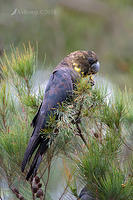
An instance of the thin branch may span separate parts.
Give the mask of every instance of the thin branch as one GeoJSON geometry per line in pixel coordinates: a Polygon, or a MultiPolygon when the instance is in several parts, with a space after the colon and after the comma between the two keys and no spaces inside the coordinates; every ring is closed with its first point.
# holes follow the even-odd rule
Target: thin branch
{"type": "Polygon", "coordinates": [[[35,200],[35,195],[32,189],[32,181],[30,181],[31,190],[32,194],[32,199],[35,200]]]}
{"type": "MultiPolygon", "coordinates": [[[[81,100],[79,110],[77,114],[77,116],[74,123],[75,123],[76,127],[78,131],[78,134],[88,149],[88,145],[86,140],[83,134],[82,133],[81,129],[79,125],[80,121],[80,117],[83,105],[84,99],[84,95],[81,100]]],[[[92,105],[89,107],[91,108],[94,106],[92,105]]]]}
{"type": "MultiPolygon", "coordinates": [[[[59,200],[63,199],[62,198],[65,194],[70,184],[72,179],[72,175],[70,173],[69,176],[66,172],[66,176],[68,177],[66,186],[65,186],[64,190],[59,199],[59,200]]],[[[63,163],[65,172],[67,170],[64,160],[63,163]],[[66,168],[66,169],[65,170],[65,168],[66,168]]]]}
{"type": "Polygon", "coordinates": [[[63,199],[62,198],[65,194],[69,186],[69,184],[67,184],[66,187],[65,187],[63,192],[59,199],[59,200],[63,199]]]}
{"type": "Polygon", "coordinates": [[[10,183],[9,186],[9,187],[14,194],[16,195],[17,199],[21,199],[20,198],[24,199],[24,197],[20,194],[18,189],[16,187],[12,187],[10,183]]]}
{"type": "Polygon", "coordinates": [[[130,150],[133,151],[133,149],[127,145],[127,144],[120,135],[120,138],[125,146],[130,150]]]}
{"type": "Polygon", "coordinates": [[[79,126],[79,123],[76,123],[76,125],[78,132],[79,135],[86,146],[88,149],[88,145],[86,141],[84,136],[83,135],[79,126]]]}
{"type": "Polygon", "coordinates": [[[30,94],[30,90],[29,81],[26,77],[24,78],[27,88],[28,92],[28,96],[30,94]]]}
{"type": "Polygon", "coordinates": [[[40,180],[42,178],[46,171],[48,167],[47,165],[46,165],[40,177],[40,180]]]}
{"type": "Polygon", "coordinates": [[[51,164],[49,161],[48,163],[45,167],[40,177],[40,180],[42,178],[45,173],[47,169],[51,164]]]}
{"type": "Polygon", "coordinates": [[[47,188],[50,176],[51,164],[51,158],[48,162],[48,173],[47,180],[45,185],[44,194],[43,200],[45,200],[47,188]],[[49,165],[49,163],[50,163],[50,164],[49,165]]]}

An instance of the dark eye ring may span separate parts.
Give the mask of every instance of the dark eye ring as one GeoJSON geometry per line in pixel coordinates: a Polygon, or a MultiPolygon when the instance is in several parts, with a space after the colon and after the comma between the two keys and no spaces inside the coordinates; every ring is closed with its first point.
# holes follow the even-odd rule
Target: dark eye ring
{"type": "Polygon", "coordinates": [[[91,65],[95,63],[95,60],[93,58],[89,58],[88,60],[91,65]]]}

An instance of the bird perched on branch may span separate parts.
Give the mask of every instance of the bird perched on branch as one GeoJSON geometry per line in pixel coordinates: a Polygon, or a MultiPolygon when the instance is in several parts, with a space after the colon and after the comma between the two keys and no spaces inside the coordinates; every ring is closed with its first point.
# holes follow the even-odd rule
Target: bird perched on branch
{"type": "MultiPolygon", "coordinates": [[[[36,153],[26,178],[28,181],[31,176],[34,177],[41,162],[44,154],[48,148],[50,139],[47,137],[42,137],[40,133],[41,131],[42,130],[46,128],[46,124],[49,119],[50,114],[55,112],[55,111],[62,102],[65,101],[67,97],[71,94],[74,88],[75,83],[80,79],[87,76],[87,75],[96,74],[99,70],[100,65],[99,64],[98,59],[96,55],[93,51],[75,51],[70,54],[63,59],[57,66],[54,70],[49,79],[44,95],[44,97],[39,109],[32,122],[32,125],[34,129],[30,139],[22,162],[22,166],[21,169],[23,173],[27,163],[31,158],[36,149],[37,149],[36,153]]],[[[93,82],[92,78],[90,81],[93,82]]]]}

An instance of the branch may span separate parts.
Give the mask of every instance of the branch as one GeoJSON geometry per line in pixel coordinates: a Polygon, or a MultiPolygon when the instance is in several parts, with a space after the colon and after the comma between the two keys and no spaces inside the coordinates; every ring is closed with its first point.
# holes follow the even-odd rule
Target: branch
{"type": "Polygon", "coordinates": [[[51,163],[51,159],[52,161],[51,157],[50,160],[48,162],[48,173],[47,180],[45,186],[44,192],[44,196],[43,200],[45,200],[47,187],[48,185],[50,175],[51,163]]]}
{"type": "Polygon", "coordinates": [[[76,122],[76,126],[78,131],[78,135],[79,135],[86,146],[88,149],[88,145],[85,139],[85,138],[82,133],[79,125],[79,122],[76,122]]]}
{"type": "Polygon", "coordinates": [[[32,199],[35,200],[35,195],[32,188],[32,181],[30,181],[31,190],[32,194],[32,199]]]}
{"type": "Polygon", "coordinates": [[[127,145],[127,144],[120,135],[120,138],[124,145],[131,151],[133,151],[133,149],[127,145]]]}
{"type": "MultiPolygon", "coordinates": [[[[16,187],[11,187],[11,185],[9,185],[9,187],[14,194],[16,195],[17,199],[21,199],[24,200],[24,197],[21,195],[16,187]]],[[[0,198],[0,200],[1,200],[1,199],[0,198]]]]}
{"type": "Polygon", "coordinates": [[[59,199],[59,200],[63,199],[62,198],[65,194],[69,186],[69,184],[67,184],[66,187],[65,187],[63,192],[59,199]]]}
{"type": "Polygon", "coordinates": [[[24,78],[27,88],[28,92],[28,96],[30,94],[30,90],[29,81],[26,77],[24,78]]]}
{"type": "MultiPolygon", "coordinates": [[[[74,123],[75,123],[76,127],[78,131],[78,134],[88,149],[88,145],[86,140],[83,134],[82,133],[81,129],[79,125],[79,124],[81,121],[80,122],[80,117],[83,105],[84,99],[84,95],[81,100],[79,110],[77,114],[77,116],[74,123]]],[[[92,104],[89,108],[89,109],[93,107],[93,106],[92,104]]]]}

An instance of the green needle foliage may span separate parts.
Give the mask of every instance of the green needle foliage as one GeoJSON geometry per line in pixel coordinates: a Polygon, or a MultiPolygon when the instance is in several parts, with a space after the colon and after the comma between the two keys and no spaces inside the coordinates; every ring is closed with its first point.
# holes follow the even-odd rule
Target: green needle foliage
{"type": "MultiPolygon", "coordinates": [[[[42,184],[42,188],[44,192],[44,199],[48,200],[52,199],[49,187],[53,182],[50,175],[53,174],[53,168],[55,169],[57,164],[56,159],[62,158],[63,162],[62,167],[66,176],[66,186],[62,194],[60,199],[65,199],[70,191],[77,198],[79,194],[79,184],[82,189],[85,186],[93,195],[96,200],[132,200],[133,192],[133,148],[132,143],[133,133],[132,122],[133,116],[132,112],[133,104],[130,99],[131,93],[118,91],[114,93],[112,99],[108,99],[107,89],[101,88],[92,88],[87,79],[83,79],[76,84],[74,93],[72,98],[68,98],[55,112],[58,116],[58,120],[55,115],[50,115],[47,124],[47,128],[40,132],[50,138],[49,150],[44,157],[38,172],[38,176],[41,177],[42,184]]],[[[30,44],[22,47],[21,53],[18,49],[12,49],[12,54],[8,56],[5,52],[1,63],[1,73],[0,96],[0,167],[5,171],[1,176],[5,177],[10,188],[17,187],[25,199],[35,199],[30,183],[25,181],[25,174],[20,173],[21,164],[28,141],[32,131],[30,124],[41,102],[44,91],[40,91],[37,96],[33,91],[33,83],[31,78],[37,69],[37,56],[30,44]]]]}

